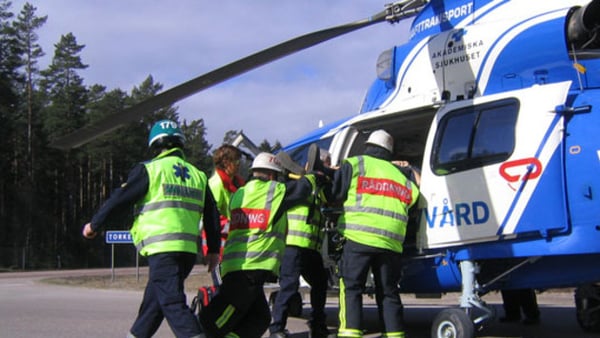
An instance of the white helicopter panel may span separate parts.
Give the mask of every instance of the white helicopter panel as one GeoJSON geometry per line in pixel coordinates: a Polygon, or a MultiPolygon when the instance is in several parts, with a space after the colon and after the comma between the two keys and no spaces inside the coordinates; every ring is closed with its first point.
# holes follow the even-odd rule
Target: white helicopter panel
{"type": "MultiPolygon", "coordinates": [[[[435,72],[433,72],[427,49],[427,39],[424,39],[412,47],[406,46],[401,47],[405,50],[410,49],[407,55],[402,63],[398,72],[396,87],[395,91],[380,107],[381,110],[391,112],[409,110],[418,107],[429,105],[435,102],[440,102],[442,94],[436,80],[435,72]]],[[[402,52],[400,49],[397,54],[402,52]]]]}
{"type": "Polygon", "coordinates": [[[378,108],[385,111],[395,111],[411,109],[436,102],[443,99],[458,100],[480,96],[485,92],[492,70],[497,66],[496,61],[506,46],[517,36],[527,30],[534,28],[541,23],[564,17],[567,11],[574,5],[584,5],[585,1],[550,1],[533,5],[528,3],[505,1],[494,1],[464,19],[451,30],[445,31],[433,36],[426,37],[418,42],[397,47],[396,55],[404,60],[398,69],[394,91],[378,108]],[[493,7],[493,16],[489,13],[493,7]]]}
{"type": "MultiPolygon", "coordinates": [[[[540,185],[556,185],[555,189],[562,189],[560,180],[542,180],[546,171],[562,170],[562,164],[551,160],[556,153],[563,136],[562,116],[554,113],[556,106],[565,103],[570,81],[556,84],[540,86],[447,105],[441,109],[431,127],[425,150],[424,163],[431,162],[422,168],[421,200],[423,209],[417,240],[418,247],[426,249],[497,240],[501,238],[511,238],[522,232],[545,232],[544,225],[535,223],[522,219],[522,215],[540,185]],[[465,130],[464,126],[471,125],[470,118],[477,121],[472,130],[465,130]]],[[[557,220],[566,218],[561,205],[546,205],[547,210],[538,210],[557,220]]]]}
{"type": "Polygon", "coordinates": [[[483,29],[465,29],[461,28],[443,32],[433,37],[425,38],[410,48],[403,60],[398,72],[396,90],[381,106],[382,109],[394,111],[408,109],[444,99],[450,99],[445,95],[451,95],[453,99],[460,98],[472,98],[476,93],[477,77],[485,57],[496,41],[508,28],[511,22],[501,21],[489,25],[483,29]]]}

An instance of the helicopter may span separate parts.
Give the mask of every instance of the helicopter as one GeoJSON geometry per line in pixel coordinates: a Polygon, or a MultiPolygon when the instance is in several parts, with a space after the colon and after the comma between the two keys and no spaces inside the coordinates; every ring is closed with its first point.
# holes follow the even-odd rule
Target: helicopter
{"type": "Polygon", "coordinates": [[[493,290],[516,288],[547,288],[576,286],[577,321],[586,330],[598,330],[598,288],[592,284],[598,280],[600,270],[594,267],[600,248],[596,242],[598,218],[593,202],[593,192],[598,183],[591,168],[598,165],[598,153],[591,134],[598,124],[593,122],[593,90],[598,87],[591,78],[596,70],[597,43],[593,29],[598,23],[600,2],[580,3],[552,2],[526,9],[517,1],[494,2],[430,2],[415,18],[411,28],[413,36],[408,43],[383,52],[378,60],[378,77],[368,91],[359,115],[303,138],[283,149],[302,162],[306,145],[314,143],[330,151],[334,166],[345,158],[359,154],[370,131],[383,128],[395,137],[395,156],[421,166],[421,213],[414,233],[405,242],[406,267],[400,284],[403,292],[428,293],[442,290],[462,292],[460,308],[441,311],[432,326],[432,336],[473,336],[473,325],[478,326],[493,316],[492,310],[479,297],[493,290]]]}
{"type": "Polygon", "coordinates": [[[525,0],[405,0],[386,5],[385,9],[365,19],[307,34],[253,54],[168,90],[123,111],[56,140],[51,145],[62,150],[77,147],[155,110],[270,62],[344,34],[379,23],[412,19],[409,41],[382,52],[377,61],[377,77],[367,90],[358,114],[319,128],[283,149],[298,163],[304,163],[311,143],[329,151],[333,165],[362,152],[365,140],[371,131],[383,128],[395,138],[394,155],[421,167],[419,213],[410,223],[405,243],[403,275],[400,284],[401,292],[421,294],[461,292],[458,307],[441,310],[432,323],[431,337],[473,337],[476,330],[494,317],[494,311],[480,298],[491,291],[515,288],[539,289],[576,287],[577,320],[584,330],[600,331],[600,288],[594,284],[600,280],[600,207],[594,198],[600,182],[596,171],[600,162],[599,118],[594,109],[600,87],[600,0],[551,0],[533,3],[525,0]]]}

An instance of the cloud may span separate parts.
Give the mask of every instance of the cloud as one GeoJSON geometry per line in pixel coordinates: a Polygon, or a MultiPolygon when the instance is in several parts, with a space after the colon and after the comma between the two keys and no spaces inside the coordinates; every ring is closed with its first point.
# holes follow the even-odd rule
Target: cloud
{"type": "MultiPolygon", "coordinates": [[[[223,0],[219,1],[197,0],[162,1],[154,0],[107,0],[100,2],[72,0],[30,0],[39,16],[48,15],[48,22],[39,31],[40,43],[47,54],[41,66],[48,65],[60,36],[72,32],[79,43],[86,46],[81,54],[83,62],[90,67],[80,73],[87,85],[100,84],[129,91],[151,75],[167,89],[255,52],[303,34],[365,18],[384,9],[385,0],[331,0],[283,1],[267,0],[245,1],[223,0]]],[[[182,118],[191,119],[204,118],[209,144],[218,145],[226,131],[242,129],[256,142],[266,139],[273,143],[277,140],[285,145],[315,128],[320,119],[327,123],[357,112],[368,86],[375,77],[375,63],[380,52],[405,41],[408,31],[405,24],[395,25],[382,23],[332,40],[254,70],[176,103],[182,118]]],[[[25,1],[13,1],[12,11],[19,12],[25,1]]]]}

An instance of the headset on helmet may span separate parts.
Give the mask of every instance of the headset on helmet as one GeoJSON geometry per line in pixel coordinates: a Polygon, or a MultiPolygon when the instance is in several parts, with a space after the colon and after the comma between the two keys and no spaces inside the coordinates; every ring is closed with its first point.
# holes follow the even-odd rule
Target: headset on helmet
{"type": "Polygon", "coordinates": [[[251,168],[252,170],[257,169],[265,169],[272,170],[278,172],[282,172],[282,168],[280,163],[276,156],[272,154],[264,152],[260,152],[255,158],[252,163],[251,168]]]}
{"type": "Polygon", "coordinates": [[[156,122],[152,128],[149,135],[148,144],[149,147],[183,147],[185,143],[185,138],[182,132],[177,123],[171,120],[161,120],[156,122]]]}
{"type": "Polygon", "coordinates": [[[370,144],[381,147],[381,148],[385,149],[391,153],[393,153],[393,149],[394,141],[392,136],[383,129],[379,129],[372,132],[366,142],[366,144],[370,144]]]}

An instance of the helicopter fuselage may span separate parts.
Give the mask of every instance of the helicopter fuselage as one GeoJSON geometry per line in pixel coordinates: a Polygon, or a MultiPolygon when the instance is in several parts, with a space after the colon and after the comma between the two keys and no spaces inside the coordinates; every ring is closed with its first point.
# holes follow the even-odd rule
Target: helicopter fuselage
{"type": "Polygon", "coordinates": [[[285,150],[295,154],[301,163],[303,146],[314,141],[331,152],[333,165],[361,152],[368,132],[383,128],[395,137],[394,159],[408,160],[421,167],[421,194],[418,213],[410,224],[405,246],[406,261],[401,287],[403,292],[429,293],[461,290],[462,280],[459,265],[462,260],[478,262],[480,291],[520,287],[545,288],[574,286],[600,280],[600,265],[595,264],[600,258],[600,204],[594,199],[600,188],[600,112],[595,112],[600,105],[600,50],[594,33],[600,17],[598,1],[549,1],[535,2],[513,1],[432,1],[414,19],[410,41],[382,53],[377,62],[378,77],[368,90],[359,114],[313,134],[285,150]]]}

